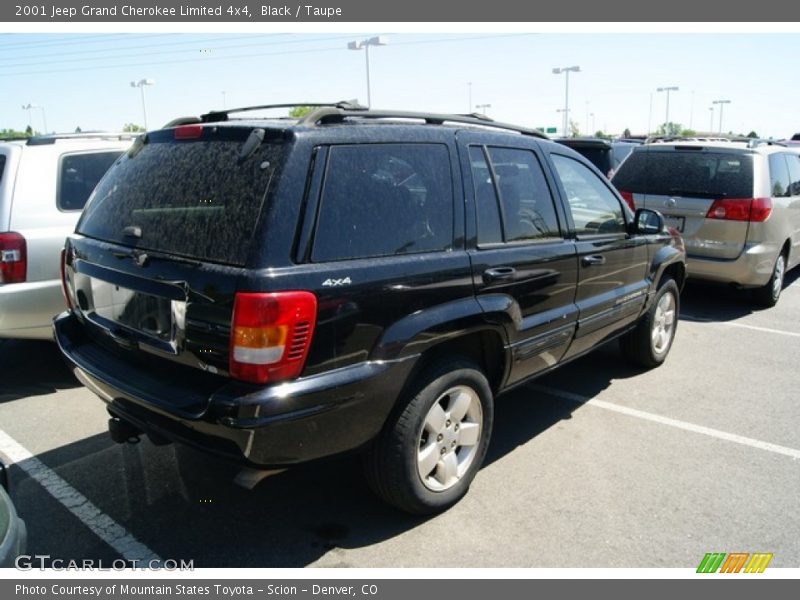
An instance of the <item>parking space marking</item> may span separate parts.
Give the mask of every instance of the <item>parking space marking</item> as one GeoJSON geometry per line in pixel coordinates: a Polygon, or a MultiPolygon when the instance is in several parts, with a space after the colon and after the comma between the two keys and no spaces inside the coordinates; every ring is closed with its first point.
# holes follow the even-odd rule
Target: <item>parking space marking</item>
{"type": "Polygon", "coordinates": [[[791,337],[800,337],[800,333],[796,332],[792,332],[763,327],[734,322],[715,321],[711,319],[700,318],[689,315],[681,315],[679,319],[691,322],[742,328],[752,330],[783,335],[791,337]]]}
{"type": "Polygon", "coordinates": [[[137,540],[120,525],[94,505],[89,499],[78,491],[5,432],[0,429],[0,453],[22,469],[89,529],[121,555],[126,561],[137,561],[146,565],[154,561],[161,562],[160,557],[146,546],[137,540]]]}
{"type": "Polygon", "coordinates": [[[791,457],[796,460],[800,458],[800,450],[795,449],[734,434],[711,428],[627,407],[601,400],[586,397],[549,387],[529,383],[529,388],[579,404],[585,404],[601,408],[622,414],[697,433],[754,448],[791,457]]]}

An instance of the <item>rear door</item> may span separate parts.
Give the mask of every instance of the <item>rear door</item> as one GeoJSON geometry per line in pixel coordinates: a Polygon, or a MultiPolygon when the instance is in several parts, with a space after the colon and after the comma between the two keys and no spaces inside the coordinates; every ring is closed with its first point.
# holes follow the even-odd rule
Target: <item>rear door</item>
{"type": "Polygon", "coordinates": [[[660,211],[665,217],[668,226],[676,228],[683,236],[687,254],[698,257],[716,259],[735,259],[743,252],[748,232],[749,220],[707,219],[706,215],[716,200],[748,199],[754,197],[753,166],[752,154],[741,151],[726,151],[723,147],[681,146],[654,148],[646,147],[635,150],[621,166],[611,181],[623,195],[630,194],[636,207],[650,208],[660,211]]]}
{"type": "Polygon", "coordinates": [[[592,348],[637,319],[643,309],[649,287],[647,275],[649,261],[646,237],[628,234],[629,222],[632,216],[606,180],[575,157],[551,151],[550,156],[567,207],[571,233],[575,239],[578,263],[578,283],[576,296],[579,318],[576,336],[567,356],[574,356],[592,348]]]}
{"type": "Polygon", "coordinates": [[[573,336],[577,321],[575,298],[577,266],[574,242],[566,238],[566,219],[561,206],[554,199],[554,181],[544,172],[542,153],[534,142],[521,139],[517,145],[509,145],[507,136],[480,135],[470,132],[459,132],[458,138],[467,196],[468,250],[472,264],[474,286],[485,312],[512,314],[512,322],[504,322],[512,352],[512,363],[508,384],[513,383],[556,364],[562,358],[573,336]]]}

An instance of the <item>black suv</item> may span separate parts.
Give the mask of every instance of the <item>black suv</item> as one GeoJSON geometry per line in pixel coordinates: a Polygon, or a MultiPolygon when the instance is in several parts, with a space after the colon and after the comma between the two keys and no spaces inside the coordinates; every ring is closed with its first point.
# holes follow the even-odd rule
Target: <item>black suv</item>
{"type": "Polygon", "coordinates": [[[681,239],[665,231],[661,215],[648,209],[633,214],[614,189],[581,156],[533,131],[472,116],[368,110],[341,104],[317,107],[303,119],[231,119],[232,110],[179,120],[171,127],[143,135],[99,184],[64,252],[64,288],[70,309],[55,319],[55,338],[79,379],[108,403],[112,436],[119,442],[145,433],[155,441],[177,440],[254,466],[286,466],[352,450],[365,450],[366,475],[377,494],[395,506],[414,513],[434,512],[455,503],[466,492],[488,450],[495,396],[619,336],[626,356],[648,367],[660,365],[671,347],[685,270],[681,239]]]}

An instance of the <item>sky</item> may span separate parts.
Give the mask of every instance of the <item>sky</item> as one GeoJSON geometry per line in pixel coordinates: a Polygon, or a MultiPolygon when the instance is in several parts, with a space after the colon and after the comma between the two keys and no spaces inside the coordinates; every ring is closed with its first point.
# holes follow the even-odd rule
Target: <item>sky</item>
{"type": "Polygon", "coordinates": [[[656,91],[660,87],[679,87],[669,94],[669,120],[699,131],[718,131],[722,105],[722,130],[782,139],[800,131],[800,80],[791,73],[800,50],[800,33],[503,33],[394,33],[390,27],[372,32],[264,33],[157,33],[141,30],[130,33],[0,33],[0,128],[23,130],[30,124],[36,131],[46,131],[119,130],[127,123],[144,124],[141,89],[131,87],[131,82],[149,78],[155,84],[144,88],[148,129],[156,129],[176,117],[198,115],[209,110],[261,104],[319,102],[354,99],[367,103],[365,52],[348,50],[348,42],[383,34],[388,44],[370,48],[372,107],[462,113],[482,104],[489,117],[527,127],[561,127],[565,96],[565,75],[551,73],[554,67],[580,66],[569,78],[569,115],[583,134],[600,130],[617,135],[627,128],[635,135],[655,131],[667,118],[666,93],[656,91]],[[713,105],[713,100],[730,100],[729,104],[713,105]]]}

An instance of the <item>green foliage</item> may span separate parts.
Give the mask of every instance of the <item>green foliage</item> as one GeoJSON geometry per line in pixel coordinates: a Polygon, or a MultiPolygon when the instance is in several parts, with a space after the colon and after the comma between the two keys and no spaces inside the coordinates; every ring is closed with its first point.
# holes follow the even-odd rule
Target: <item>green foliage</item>
{"type": "Polygon", "coordinates": [[[29,137],[34,134],[30,127],[25,131],[19,131],[12,129],[0,129],[0,140],[17,139],[29,137]]]}
{"type": "Polygon", "coordinates": [[[601,130],[597,130],[594,135],[594,137],[602,139],[611,140],[612,136],[606,133],[601,130]]]}
{"type": "Polygon", "coordinates": [[[626,127],[623,132],[622,137],[625,138],[630,138],[632,134],[631,133],[630,129],[626,127]]]}
{"type": "Polygon", "coordinates": [[[683,128],[680,123],[668,122],[660,125],[656,135],[667,136],[673,136],[680,135],[683,128]]]}
{"type": "Polygon", "coordinates": [[[145,128],[137,124],[131,123],[126,123],[123,128],[122,132],[144,132],[145,128]]]}
{"type": "Polygon", "coordinates": [[[747,135],[746,137],[755,139],[759,138],[758,134],[754,131],[751,130],[747,135]]]}
{"type": "Polygon", "coordinates": [[[294,107],[289,111],[288,116],[294,118],[301,118],[305,116],[311,112],[315,107],[299,105],[294,107]]]}
{"type": "Polygon", "coordinates": [[[683,129],[680,131],[680,135],[684,137],[694,137],[698,134],[695,130],[686,128],[688,129],[683,129]]]}

